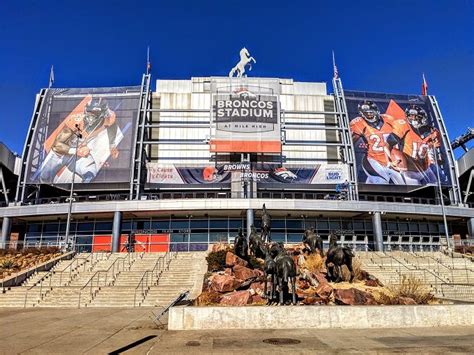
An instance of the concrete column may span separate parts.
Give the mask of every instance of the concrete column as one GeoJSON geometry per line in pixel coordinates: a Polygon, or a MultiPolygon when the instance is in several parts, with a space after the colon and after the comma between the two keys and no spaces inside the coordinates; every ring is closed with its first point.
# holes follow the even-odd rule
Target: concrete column
{"type": "Polygon", "coordinates": [[[247,241],[249,237],[251,232],[251,227],[254,223],[254,213],[253,209],[247,209],[247,241]]]}
{"type": "Polygon", "coordinates": [[[469,218],[467,221],[468,228],[469,240],[474,240],[474,218],[469,218]]]}
{"type": "Polygon", "coordinates": [[[375,247],[376,251],[382,251],[384,250],[383,243],[383,236],[382,227],[381,212],[374,212],[372,216],[373,228],[374,235],[375,239],[375,247]]]}
{"type": "Polygon", "coordinates": [[[6,249],[7,247],[7,242],[8,242],[10,238],[11,226],[11,221],[10,217],[5,217],[3,218],[1,235],[0,244],[0,249],[6,249]]]}
{"type": "Polygon", "coordinates": [[[113,226],[112,235],[112,252],[119,252],[120,246],[121,226],[122,216],[122,212],[118,211],[117,210],[114,214],[113,226]]]}

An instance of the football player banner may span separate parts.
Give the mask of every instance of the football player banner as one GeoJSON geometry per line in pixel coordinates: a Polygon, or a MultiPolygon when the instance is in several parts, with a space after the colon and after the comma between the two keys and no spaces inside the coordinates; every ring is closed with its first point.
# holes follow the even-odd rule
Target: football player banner
{"type": "Polygon", "coordinates": [[[355,152],[358,179],[359,183],[389,185],[434,185],[438,183],[438,175],[442,185],[450,185],[448,162],[439,127],[432,107],[427,96],[379,94],[373,93],[344,91],[350,126],[355,152]]]}
{"type": "Polygon", "coordinates": [[[33,149],[30,149],[30,156],[27,177],[28,183],[63,184],[71,183],[75,169],[74,183],[122,183],[129,182],[132,150],[136,119],[138,111],[140,87],[119,87],[117,88],[64,89],[52,89],[48,90],[41,109],[33,140],[33,149]]]}

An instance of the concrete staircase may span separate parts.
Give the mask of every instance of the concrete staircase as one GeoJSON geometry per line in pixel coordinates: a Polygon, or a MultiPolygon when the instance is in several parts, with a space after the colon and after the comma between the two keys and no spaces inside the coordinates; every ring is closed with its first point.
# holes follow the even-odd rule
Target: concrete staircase
{"type": "Polygon", "coordinates": [[[183,291],[190,290],[190,297],[197,297],[201,291],[203,279],[207,269],[206,252],[184,252],[167,254],[163,253],[119,253],[99,255],[81,254],[76,255],[72,260],[61,261],[49,272],[41,272],[33,275],[20,286],[9,289],[6,293],[0,294],[0,307],[115,307],[158,306],[167,305],[183,291]]]}
{"type": "Polygon", "coordinates": [[[396,285],[400,283],[404,277],[414,277],[427,287],[434,293],[436,297],[462,301],[474,302],[474,263],[471,259],[450,257],[440,252],[433,252],[413,253],[397,251],[383,253],[373,252],[357,253],[357,258],[362,262],[362,268],[379,279],[385,285],[396,285]]]}

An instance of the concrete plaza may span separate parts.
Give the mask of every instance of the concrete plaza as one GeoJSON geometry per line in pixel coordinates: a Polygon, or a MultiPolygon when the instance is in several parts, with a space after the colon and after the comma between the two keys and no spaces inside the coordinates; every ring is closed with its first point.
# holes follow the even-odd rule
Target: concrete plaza
{"type": "Polygon", "coordinates": [[[286,353],[290,352],[295,354],[314,353],[413,353],[421,354],[446,353],[471,353],[474,346],[474,327],[448,327],[352,330],[330,329],[320,330],[310,329],[288,330],[253,330],[169,331],[158,328],[150,318],[153,310],[156,314],[158,309],[127,309],[107,308],[73,309],[39,308],[37,309],[0,309],[0,354],[104,354],[111,353],[148,354],[213,353],[217,354],[272,353],[286,353]]]}

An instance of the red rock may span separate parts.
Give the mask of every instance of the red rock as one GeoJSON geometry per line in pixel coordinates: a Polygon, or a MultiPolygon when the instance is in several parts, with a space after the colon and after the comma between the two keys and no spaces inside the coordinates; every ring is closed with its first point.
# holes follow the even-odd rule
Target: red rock
{"type": "Polygon", "coordinates": [[[415,305],[417,304],[415,300],[409,297],[401,297],[401,296],[397,298],[397,304],[402,305],[415,305]]]}
{"type": "Polygon", "coordinates": [[[210,291],[212,292],[203,292],[198,296],[194,302],[195,306],[204,306],[214,304],[219,304],[222,295],[218,293],[214,292],[210,291]]]}
{"type": "Polygon", "coordinates": [[[254,278],[258,277],[259,274],[255,272],[255,270],[250,269],[244,266],[238,265],[237,265],[233,267],[234,276],[238,279],[245,281],[254,278]]]}
{"type": "Polygon", "coordinates": [[[250,303],[253,304],[262,304],[266,303],[266,300],[261,297],[261,295],[255,294],[256,295],[252,295],[251,298],[250,303]]]}
{"type": "Polygon", "coordinates": [[[210,289],[217,292],[223,293],[232,291],[238,288],[242,283],[241,281],[236,279],[234,276],[226,275],[216,275],[212,278],[211,282],[210,289]]]}
{"type": "Polygon", "coordinates": [[[253,270],[257,278],[263,278],[264,276],[264,272],[262,270],[258,269],[255,269],[253,270]]]}
{"type": "Polygon", "coordinates": [[[334,291],[335,303],[343,305],[376,305],[377,303],[371,294],[354,288],[348,289],[335,289],[334,291]]]}
{"type": "Polygon", "coordinates": [[[226,261],[226,266],[231,267],[238,265],[244,266],[244,267],[248,265],[248,262],[242,259],[234,254],[230,252],[227,252],[226,254],[226,258],[225,263],[226,261]]]}
{"type": "Polygon", "coordinates": [[[310,284],[305,280],[298,279],[296,283],[297,290],[298,289],[303,290],[310,288],[310,284]]]}
{"type": "Polygon", "coordinates": [[[306,305],[317,305],[324,304],[325,302],[322,298],[315,296],[308,296],[303,299],[302,303],[306,305]]]}
{"type": "Polygon", "coordinates": [[[211,252],[216,252],[220,251],[225,250],[229,247],[228,246],[227,244],[220,243],[212,245],[212,249],[211,252]]]}
{"type": "MultiPolygon", "coordinates": [[[[260,294],[259,295],[263,294],[264,290],[264,283],[262,282],[255,282],[250,285],[250,289],[254,290],[256,294],[260,294]]],[[[268,283],[267,287],[270,288],[270,283],[268,283]]]]}
{"type": "Polygon", "coordinates": [[[365,286],[373,287],[377,287],[379,286],[379,282],[378,284],[377,280],[373,279],[368,279],[364,282],[365,286]]]}
{"type": "Polygon", "coordinates": [[[233,273],[231,268],[227,268],[224,270],[224,274],[227,275],[231,275],[232,277],[233,273]]]}
{"type": "Polygon", "coordinates": [[[230,306],[241,306],[249,304],[250,300],[250,294],[248,291],[244,290],[245,291],[237,291],[223,295],[221,299],[220,304],[230,306]]]}
{"type": "Polygon", "coordinates": [[[333,287],[331,286],[326,282],[327,283],[322,283],[316,288],[315,292],[318,296],[324,300],[328,300],[331,295],[331,294],[333,291],[333,287]]]}
{"type": "Polygon", "coordinates": [[[328,281],[323,273],[317,272],[318,273],[314,273],[313,276],[319,283],[320,284],[327,284],[328,282],[328,281]]]}

